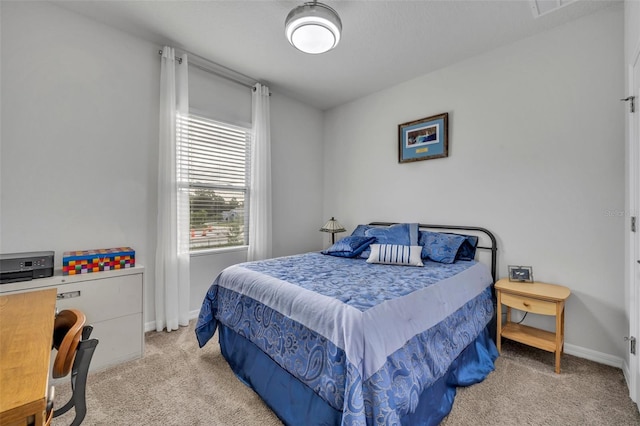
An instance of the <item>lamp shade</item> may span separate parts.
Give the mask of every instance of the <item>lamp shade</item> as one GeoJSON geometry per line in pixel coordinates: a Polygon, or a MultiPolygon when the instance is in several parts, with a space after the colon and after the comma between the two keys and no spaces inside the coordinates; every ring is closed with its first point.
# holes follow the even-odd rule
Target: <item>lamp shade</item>
{"type": "Polygon", "coordinates": [[[285,21],[285,29],[286,37],[292,45],[303,52],[311,54],[318,54],[326,52],[336,47],[340,40],[342,27],[341,21],[336,11],[330,7],[322,3],[314,2],[308,2],[291,10],[285,21]]]}
{"type": "Polygon", "coordinates": [[[321,229],[320,227],[320,231],[325,232],[335,233],[342,232],[346,232],[346,230],[333,216],[321,229]]]}

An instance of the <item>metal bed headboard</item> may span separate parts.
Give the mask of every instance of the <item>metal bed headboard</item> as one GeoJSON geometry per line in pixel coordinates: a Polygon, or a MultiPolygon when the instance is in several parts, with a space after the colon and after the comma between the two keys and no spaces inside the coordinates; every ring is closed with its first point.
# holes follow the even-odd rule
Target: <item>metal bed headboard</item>
{"type": "MultiPolygon", "coordinates": [[[[480,232],[488,236],[491,242],[491,247],[483,246],[477,246],[477,249],[487,250],[491,251],[491,273],[494,284],[497,280],[496,271],[497,249],[497,241],[493,233],[485,228],[473,226],[445,225],[439,225],[423,224],[419,223],[419,228],[448,230],[467,231],[473,231],[480,232]]],[[[369,226],[389,226],[399,224],[395,222],[370,222],[369,226]]]]}

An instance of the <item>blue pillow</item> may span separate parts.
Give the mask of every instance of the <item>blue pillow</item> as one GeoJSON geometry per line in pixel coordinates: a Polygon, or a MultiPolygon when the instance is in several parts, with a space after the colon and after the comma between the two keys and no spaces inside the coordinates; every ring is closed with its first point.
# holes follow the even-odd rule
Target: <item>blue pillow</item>
{"type": "MultiPolygon", "coordinates": [[[[354,230],[351,235],[352,236],[365,236],[365,232],[369,229],[373,229],[373,226],[361,224],[359,224],[354,230]]],[[[360,257],[365,258],[365,259],[369,257],[370,253],[370,251],[368,247],[361,253],[360,257]]]]}
{"type": "MultiPolygon", "coordinates": [[[[389,226],[387,227],[370,227],[365,232],[365,236],[370,237],[375,237],[377,244],[388,244],[410,246],[414,246],[418,245],[418,223],[404,223],[389,226]]],[[[361,257],[368,258],[370,254],[370,250],[365,250],[361,255],[361,257]]]]}
{"type": "Polygon", "coordinates": [[[461,245],[456,256],[456,260],[464,260],[469,261],[475,259],[475,255],[478,242],[478,237],[476,236],[457,234],[452,235],[461,235],[465,237],[465,239],[461,245]]]}
{"type": "Polygon", "coordinates": [[[348,236],[335,243],[329,248],[321,252],[322,254],[340,257],[356,257],[369,247],[369,245],[375,241],[375,238],[371,237],[357,236],[348,236]]]}
{"type": "Polygon", "coordinates": [[[454,263],[456,259],[456,256],[461,246],[466,239],[465,236],[461,235],[424,231],[420,231],[419,243],[422,247],[422,258],[427,258],[434,261],[442,263],[454,263]]]}
{"type": "Polygon", "coordinates": [[[351,234],[353,236],[365,236],[366,229],[367,230],[373,228],[372,226],[360,224],[360,225],[357,226],[351,234]]]}

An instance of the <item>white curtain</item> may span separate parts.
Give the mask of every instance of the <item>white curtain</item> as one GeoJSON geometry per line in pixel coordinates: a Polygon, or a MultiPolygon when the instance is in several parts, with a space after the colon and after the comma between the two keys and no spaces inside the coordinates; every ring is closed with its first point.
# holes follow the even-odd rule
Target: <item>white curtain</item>
{"type": "MultiPolygon", "coordinates": [[[[170,47],[164,47],[161,60],[161,70],[158,184],[157,241],[155,261],[155,306],[156,330],[176,330],[180,326],[188,326],[190,276],[189,275],[189,203],[188,194],[181,182],[186,162],[181,160],[181,155],[178,144],[176,121],[188,114],[188,72],[187,57],[183,54],[181,63],[176,59],[174,49],[170,47]]],[[[183,126],[178,126],[178,132],[184,132],[183,126]]]]}
{"type": "Polygon", "coordinates": [[[272,254],[272,215],[271,192],[271,160],[269,88],[258,83],[253,87],[252,102],[252,135],[251,158],[251,168],[249,238],[248,260],[258,260],[270,258],[272,254]]]}

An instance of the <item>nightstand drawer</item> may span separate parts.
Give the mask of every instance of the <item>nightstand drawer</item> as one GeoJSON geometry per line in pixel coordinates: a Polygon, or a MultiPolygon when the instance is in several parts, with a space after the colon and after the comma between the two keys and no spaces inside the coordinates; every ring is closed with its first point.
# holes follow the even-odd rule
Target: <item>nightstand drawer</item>
{"type": "Polygon", "coordinates": [[[548,315],[556,315],[556,303],[554,302],[540,300],[512,294],[502,292],[501,297],[501,303],[512,308],[537,314],[548,315]]]}

